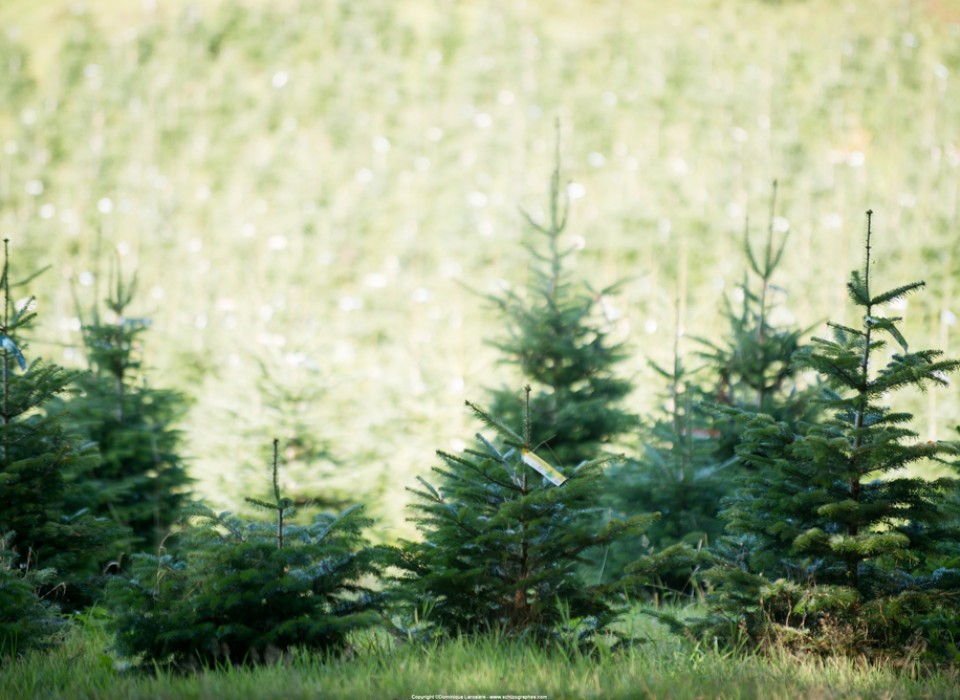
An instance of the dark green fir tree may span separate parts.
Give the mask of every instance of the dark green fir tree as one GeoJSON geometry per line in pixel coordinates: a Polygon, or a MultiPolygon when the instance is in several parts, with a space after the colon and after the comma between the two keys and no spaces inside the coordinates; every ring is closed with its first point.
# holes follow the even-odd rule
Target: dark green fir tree
{"type": "Polygon", "coordinates": [[[877,293],[872,275],[871,215],[868,211],[864,270],[854,271],[847,288],[863,319],[857,328],[832,323],[833,339],[817,338],[795,358],[799,366],[816,371],[823,381],[822,404],[828,415],[812,423],[794,426],[761,413],[739,413],[745,426],[737,454],[753,469],[723,515],[731,535],[705,575],[714,582],[711,618],[699,624],[699,629],[717,636],[761,642],[773,639],[831,651],[857,653],[886,648],[896,653],[912,643],[927,641],[935,620],[956,619],[960,606],[956,594],[960,571],[931,568],[931,563],[958,538],[943,494],[955,484],[949,479],[930,481],[909,474],[908,466],[956,452],[955,443],[920,441],[909,426],[913,416],[885,405],[896,391],[946,385],[946,375],[960,368],[960,362],[943,359],[940,350],[911,351],[895,317],[884,316],[883,306],[924,286],[920,281],[877,293]]]}
{"type": "MultiPolygon", "coordinates": [[[[620,405],[632,389],[631,382],[615,375],[616,366],[626,355],[624,348],[611,340],[608,320],[604,318],[600,302],[613,288],[596,291],[576,281],[568,263],[576,250],[562,247],[562,235],[566,227],[569,201],[561,197],[558,145],[557,166],[552,176],[549,204],[549,221],[541,225],[525,214],[528,225],[538,236],[539,244],[527,246],[533,261],[529,269],[531,280],[524,291],[510,290],[491,298],[501,313],[508,329],[508,335],[493,343],[503,354],[503,361],[517,367],[523,380],[540,388],[530,399],[530,412],[536,425],[551,426],[551,434],[543,436],[546,451],[560,464],[574,466],[585,460],[592,460],[627,431],[635,427],[637,418],[620,405]]],[[[503,387],[492,392],[490,411],[508,425],[519,424],[522,416],[516,390],[503,387]]]]}
{"type": "Polygon", "coordinates": [[[479,448],[456,454],[438,452],[443,466],[434,467],[434,484],[420,477],[413,518],[424,540],[400,543],[396,565],[406,574],[395,582],[394,592],[427,628],[443,634],[472,634],[490,631],[547,642],[558,639],[584,641],[610,624],[622,610],[619,580],[599,582],[600,561],[589,557],[626,534],[635,533],[656,516],[641,516],[600,525],[596,512],[609,482],[602,468],[603,459],[583,462],[579,467],[554,467],[534,453],[532,401],[519,433],[471,403],[466,405],[498,435],[495,443],[478,434],[479,448]],[[585,578],[585,570],[595,572],[592,581],[585,578]]]}
{"type": "Polygon", "coordinates": [[[38,358],[25,359],[32,354],[22,335],[34,318],[32,298],[14,308],[10,290],[26,285],[35,275],[15,284],[10,278],[8,244],[5,239],[3,271],[0,284],[3,303],[0,333],[0,534],[9,549],[17,554],[22,567],[56,571],[56,581],[45,584],[40,592],[57,600],[68,610],[87,604],[99,596],[101,566],[107,560],[112,543],[126,533],[106,519],[94,517],[84,503],[88,494],[83,478],[98,461],[97,450],[81,437],[67,432],[63,414],[53,409],[56,397],[67,392],[83,372],[68,370],[38,358]]]}
{"type": "Polygon", "coordinates": [[[77,388],[81,391],[64,403],[71,427],[98,445],[101,462],[85,474],[87,485],[84,504],[95,515],[105,517],[131,529],[132,541],[118,544],[119,551],[148,549],[154,552],[187,501],[190,478],[180,452],[180,433],[174,426],[186,413],[186,399],[176,391],[148,386],[142,362],[142,337],[150,325],[149,319],[131,318],[127,312],[136,295],[136,277],[126,283],[118,272],[105,305],[111,317],[105,320],[96,306],[87,320],[81,317],[83,340],[91,372],[77,378],[77,388]]]}
{"type": "Polygon", "coordinates": [[[192,505],[177,553],[133,554],[131,572],[110,579],[108,602],[115,615],[111,624],[121,654],[148,662],[180,667],[267,663],[278,659],[293,647],[335,653],[347,647],[349,632],[378,623],[380,596],[362,582],[380,573],[380,551],[366,546],[363,530],[371,524],[357,505],[337,515],[322,512],[308,525],[295,525],[292,501],[281,494],[278,449],[275,441],[271,484],[273,499],[248,499],[252,505],[272,515],[272,521],[244,521],[226,512],[217,514],[201,504],[192,505]]]}

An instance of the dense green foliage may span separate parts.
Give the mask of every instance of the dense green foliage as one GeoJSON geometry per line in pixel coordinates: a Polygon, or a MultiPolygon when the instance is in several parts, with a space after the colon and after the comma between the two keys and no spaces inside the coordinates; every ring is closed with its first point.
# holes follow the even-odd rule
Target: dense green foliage
{"type": "Polygon", "coordinates": [[[276,522],[244,521],[227,513],[218,514],[198,503],[188,513],[189,523],[176,554],[134,554],[131,574],[114,577],[109,584],[109,603],[115,616],[111,623],[120,653],[152,662],[181,666],[272,662],[295,646],[305,649],[338,652],[346,646],[349,632],[367,627],[380,619],[376,613],[377,598],[360,579],[378,573],[375,551],[366,547],[362,531],[371,524],[358,505],[339,514],[319,514],[309,526],[291,525],[292,501],[280,495],[276,446],[275,442],[273,477],[274,499],[270,502],[253,499],[254,504],[275,513],[276,522]]]}
{"type": "Polygon", "coordinates": [[[714,585],[715,616],[705,626],[720,636],[742,634],[753,640],[784,640],[837,652],[860,653],[874,647],[900,652],[917,638],[927,642],[940,622],[960,614],[955,595],[960,571],[934,567],[960,537],[955,514],[949,511],[945,494],[956,488],[955,479],[923,480],[904,470],[916,462],[956,453],[955,443],[920,441],[910,426],[912,415],[888,408],[891,395],[903,389],[947,385],[947,374],[960,368],[959,361],[943,359],[940,350],[911,351],[898,326],[899,318],[884,316],[882,307],[924,286],[918,281],[877,294],[872,287],[870,212],[863,271],[854,271],[847,287],[853,302],[864,313],[859,328],[833,323],[834,339],[815,338],[811,346],[796,355],[798,365],[815,370],[823,380],[822,403],[829,416],[797,427],[761,413],[739,413],[745,427],[737,452],[754,470],[722,515],[733,538],[705,575],[714,585]],[[886,351],[888,338],[900,347],[886,351]]]}
{"type": "Polygon", "coordinates": [[[51,638],[60,626],[55,615],[56,609],[48,600],[38,594],[40,588],[48,588],[55,582],[56,574],[55,570],[30,568],[30,563],[26,561],[23,568],[18,566],[18,554],[9,548],[16,533],[9,531],[0,538],[0,662],[31,649],[43,648],[50,644],[51,638]]]}
{"type": "MultiPolygon", "coordinates": [[[[639,557],[653,555],[678,544],[685,544],[695,549],[710,543],[723,532],[718,514],[722,498],[730,493],[734,473],[734,459],[721,459],[716,416],[703,405],[702,372],[688,371],[682,364],[679,329],[675,337],[673,366],[668,370],[654,363],[657,374],[669,383],[661,407],[641,421],[641,452],[614,471],[612,480],[616,485],[606,497],[615,513],[624,514],[656,510],[661,517],[646,528],[642,539],[633,538],[623,541],[609,551],[607,565],[610,573],[617,574],[639,557]]],[[[690,559],[684,557],[673,566],[668,558],[658,569],[655,584],[673,591],[692,592],[690,559]]]]}
{"type": "Polygon", "coordinates": [[[546,641],[565,634],[584,641],[608,627],[623,609],[619,581],[601,582],[600,562],[588,560],[588,552],[596,553],[626,535],[638,532],[653,516],[642,516],[609,522],[601,528],[595,511],[600,507],[605,482],[602,459],[583,462],[578,468],[564,467],[551,479],[533,467],[531,418],[528,412],[521,435],[473,404],[468,404],[475,414],[498,433],[497,445],[478,434],[481,447],[456,454],[439,451],[443,466],[433,468],[437,487],[421,477],[414,517],[423,541],[402,543],[397,564],[407,575],[396,582],[397,596],[418,612],[419,617],[442,632],[472,634],[488,631],[546,641]],[[593,580],[587,580],[584,565],[588,563],[593,580]]]}
{"type": "Polygon", "coordinates": [[[186,412],[185,397],[178,392],[149,386],[142,365],[142,336],[149,326],[149,319],[129,318],[126,312],[136,293],[136,278],[126,285],[119,273],[105,305],[113,317],[108,323],[95,307],[81,328],[91,371],[77,378],[76,386],[80,392],[61,405],[68,413],[68,425],[99,447],[99,464],[83,473],[87,488],[79,507],[86,507],[93,515],[116,521],[132,531],[132,541],[119,544],[119,553],[129,549],[155,551],[187,501],[186,489],[191,481],[180,453],[180,433],[173,425],[186,412]]]}

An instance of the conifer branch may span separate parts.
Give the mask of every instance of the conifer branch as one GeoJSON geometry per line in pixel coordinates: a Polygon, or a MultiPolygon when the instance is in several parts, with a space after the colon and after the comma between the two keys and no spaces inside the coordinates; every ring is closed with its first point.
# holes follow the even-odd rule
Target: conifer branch
{"type": "Polygon", "coordinates": [[[284,509],[281,500],[278,479],[278,438],[273,438],[273,462],[272,477],[274,492],[277,503],[278,522],[277,527],[277,535],[278,549],[283,549],[283,523],[284,509]]]}
{"type": "Polygon", "coordinates": [[[464,404],[469,408],[483,421],[492,427],[503,435],[513,439],[520,445],[524,444],[522,437],[509,428],[502,422],[477,405],[467,399],[464,404]]]}

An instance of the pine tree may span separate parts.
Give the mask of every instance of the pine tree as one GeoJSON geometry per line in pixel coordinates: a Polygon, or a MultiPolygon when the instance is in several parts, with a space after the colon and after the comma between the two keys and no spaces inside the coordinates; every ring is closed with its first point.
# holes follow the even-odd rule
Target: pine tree
{"type": "Polygon", "coordinates": [[[744,635],[755,641],[779,638],[837,651],[862,652],[872,647],[900,650],[912,637],[929,633],[930,619],[955,619],[959,609],[955,596],[960,570],[930,569],[938,554],[957,541],[958,534],[947,510],[944,495],[956,482],[946,479],[928,481],[903,471],[912,464],[956,452],[956,444],[921,442],[909,427],[912,415],[885,407],[889,395],[901,389],[946,385],[946,374],[960,368],[959,361],[943,359],[938,350],[910,351],[896,318],[882,316],[882,306],[921,288],[924,282],[915,282],[877,294],[873,290],[871,251],[871,212],[867,213],[866,260],[862,271],[854,271],[848,289],[852,302],[864,312],[858,328],[832,324],[833,340],[818,338],[795,358],[799,366],[815,370],[823,380],[822,404],[829,416],[810,424],[793,427],[768,415],[740,413],[739,420],[746,425],[737,454],[754,470],[722,516],[733,536],[717,554],[707,577],[715,582],[714,615],[699,628],[717,636],[744,635]],[[881,365],[889,337],[900,347],[881,365]]]}
{"type": "Polygon", "coordinates": [[[599,528],[596,513],[606,482],[602,468],[605,459],[590,460],[577,467],[554,468],[533,453],[532,406],[527,386],[527,412],[521,435],[469,401],[466,405],[498,435],[497,445],[479,434],[480,449],[468,449],[463,454],[437,453],[444,465],[433,469],[437,486],[419,477],[420,487],[411,490],[417,498],[414,520],[424,541],[401,543],[396,564],[407,575],[395,582],[395,594],[411,609],[424,613],[427,624],[439,632],[471,634],[489,631],[546,641],[565,634],[584,641],[609,625],[620,612],[619,581],[589,583],[582,574],[586,564],[599,573],[599,563],[586,557],[629,533],[635,533],[656,516],[644,516],[612,521],[599,528]]]}
{"type": "MultiPolygon", "coordinates": [[[[503,361],[517,366],[524,380],[542,388],[530,399],[530,410],[536,425],[550,425],[554,433],[543,437],[550,453],[561,464],[573,466],[596,457],[606,444],[614,441],[636,423],[636,417],[619,406],[631,390],[631,382],[615,376],[615,366],[627,355],[622,345],[611,342],[609,331],[602,315],[602,301],[615,287],[596,291],[574,280],[567,261],[576,253],[573,248],[561,249],[561,237],[566,227],[569,201],[561,202],[558,141],[557,164],[552,176],[549,204],[549,223],[541,225],[525,214],[526,221],[545,243],[546,251],[534,244],[528,248],[534,263],[530,269],[532,277],[524,295],[512,289],[491,298],[508,324],[508,336],[493,343],[504,354],[503,361]]],[[[505,387],[492,391],[491,412],[508,424],[518,424],[522,417],[515,390],[505,387]]]]}
{"type": "Polygon", "coordinates": [[[25,361],[30,349],[21,336],[35,316],[32,298],[13,308],[11,289],[27,284],[35,275],[15,284],[10,279],[8,243],[5,239],[3,272],[0,283],[3,300],[0,353],[0,536],[7,538],[9,548],[19,555],[21,563],[40,570],[55,570],[57,582],[43,588],[44,594],[55,594],[67,610],[89,603],[98,595],[100,584],[99,573],[113,541],[124,534],[121,529],[102,519],[93,517],[82,503],[82,486],[77,478],[89,471],[98,459],[96,451],[81,438],[66,432],[63,415],[50,409],[56,396],[66,393],[82,373],[46,363],[39,358],[25,361]]]}
{"type": "Polygon", "coordinates": [[[127,284],[119,273],[105,304],[113,317],[108,323],[94,306],[89,322],[82,322],[83,340],[91,371],[78,379],[79,394],[65,403],[71,426],[98,444],[101,462],[83,476],[87,482],[86,506],[96,515],[106,517],[132,529],[133,540],[120,546],[155,550],[187,501],[187,489],[191,481],[179,452],[180,432],[171,426],[185,414],[186,400],[179,392],[148,386],[142,366],[142,334],[150,327],[149,319],[129,318],[127,311],[136,294],[136,277],[127,284]]]}
{"type": "Polygon", "coordinates": [[[274,522],[244,521],[226,512],[218,514],[199,503],[193,506],[177,553],[134,554],[131,574],[114,577],[110,583],[108,601],[115,614],[112,626],[120,653],[132,657],[142,655],[143,661],[188,668],[194,665],[213,666],[219,663],[262,663],[277,659],[294,646],[314,650],[336,652],[346,648],[349,632],[377,623],[380,597],[365,586],[360,579],[380,573],[379,551],[365,546],[363,530],[371,524],[357,505],[337,515],[322,512],[308,526],[294,525],[292,501],[280,494],[278,443],[274,441],[271,500],[248,499],[251,504],[272,514],[274,522]]]}

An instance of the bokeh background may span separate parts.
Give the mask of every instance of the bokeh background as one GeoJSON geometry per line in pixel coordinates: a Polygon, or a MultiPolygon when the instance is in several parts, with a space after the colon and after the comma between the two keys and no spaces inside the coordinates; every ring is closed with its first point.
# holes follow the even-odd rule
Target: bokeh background
{"type": "MultiPolygon", "coordinates": [[[[577,273],[597,289],[623,279],[617,292],[601,299],[606,320],[632,351],[621,372],[636,383],[629,409],[649,411],[662,388],[646,363],[671,356],[677,306],[685,334],[711,338],[722,332],[719,303],[725,293],[735,300],[745,270],[744,229],[761,242],[769,225],[791,237],[778,277],[778,319],[823,333],[825,319],[851,323],[844,284],[861,261],[866,209],[874,213],[876,273],[884,289],[922,278],[929,288],[896,308],[914,345],[956,352],[960,174],[960,3],[955,0],[612,1],[326,0],[221,2],[189,0],[3,0],[0,7],[0,226],[11,242],[14,277],[51,265],[30,287],[40,315],[27,352],[81,367],[80,312],[105,296],[112,273],[139,274],[138,315],[153,320],[143,351],[153,385],[183,390],[192,402],[182,430],[197,494],[220,508],[265,487],[269,440],[279,437],[291,480],[309,480],[342,501],[366,500],[381,519],[384,538],[404,531],[405,486],[435,463],[434,449],[461,449],[476,432],[462,400],[484,401],[486,387],[523,383],[487,343],[505,329],[482,295],[526,282],[530,233],[521,213],[544,217],[559,125],[562,179],[572,206],[566,242],[578,248],[577,273]],[[772,180],[778,180],[778,199],[771,216],[772,180]]],[[[927,439],[956,438],[960,399],[954,388],[904,399],[927,439]]]]}

